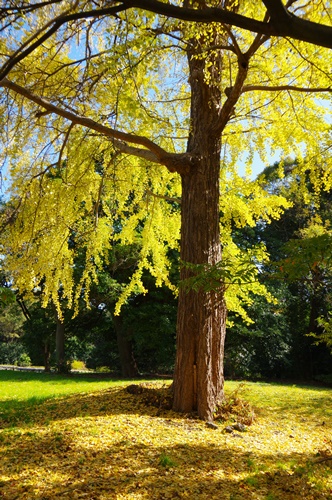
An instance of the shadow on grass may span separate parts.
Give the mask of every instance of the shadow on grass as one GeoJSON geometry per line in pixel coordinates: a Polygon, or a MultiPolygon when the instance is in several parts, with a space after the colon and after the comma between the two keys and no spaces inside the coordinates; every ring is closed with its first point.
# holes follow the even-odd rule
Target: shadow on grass
{"type": "Polygon", "coordinates": [[[42,425],[48,424],[53,421],[81,417],[92,417],[119,414],[161,414],[163,410],[158,408],[158,401],[155,406],[145,404],[141,397],[133,395],[128,393],[125,387],[118,387],[120,386],[89,393],[82,393],[45,399],[36,397],[32,397],[23,401],[12,400],[0,402],[0,428],[35,424],[42,425]]]}
{"type": "MultiPolygon", "coordinates": [[[[163,406],[158,404],[158,398],[155,402],[156,408],[150,408],[143,402],[142,397],[128,393],[123,384],[130,384],[130,381],[117,381],[122,384],[114,386],[116,380],[110,379],[111,388],[99,390],[94,386],[93,392],[75,393],[70,395],[38,396],[33,396],[25,400],[15,399],[0,401],[0,429],[12,426],[37,423],[42,425],[58,420],[78,417],[101,416],[108,414],[134,414],[138,413],[160,415],[164,413],[163,406]]],[[[264,405],[258,409],[258,413],[277,412],[280,419],[287,418],[290,407],[298,417],[317,418],[329,418],[332,414],[332,391],[328,389],[306,387],[309,396],[298,398],[292,397],[291,389],[298,388],[292,385],[290,392],[271,401],[271,406],[264,401],[264,405]]],[[[32,374],[35,381],[66,383],[73,384],[73,379],[63,376],[40,374],[32,374]]],[[[12,371],[11,376],[14,381],[32,381],[31,374],[27,376],[12,371]]],[[[86,381],[86,377],[77,377],[78,387],[81,381],[86,381]]],[[[250,386],[247,394],[250,401],[250,386]]],[[[278,388],[285,388],[280,384],[278,388]]],[[[104,377],[101,381],[105,383],[104,377]]],[[[181,415],[176,416],[181,419],[181,415]]]]}
{"type": "Polygon", "coordinates": [[[159,500],[183,498],[197,499],[240,500],[260,499],[271,500],[295,500],[300,498],[315,500],[331,498],[330,493],[313,489],[311,485],[312,468],[308,465],[306,456],[302,454],[278,454],[279,463],[293,462],[294,466],[291,472],[277,467],[274,455],[261,454],[258,459],[260,465],[254,467],[250,453],[245,452],[240,449],[226,449],[216,441],[216,445],[177,444],[168,446],[148,445],[138,442],[134,435],[125,437],[121,434],[113,443],[93,446],[89,443],[78,443],[68,434],[50,432],[43,435],[33,434],[16,435],[16,440],[11,439],[11,451],[3,457],[3,478],[0,482],[0,497],[9,500],[15,499],[46,500],[69,498],[94,500],[144,498],[159,500]]]}
{"type": "Polygon", "coordinates": [[[0,399],[0,429],[5,427],[26,424],[48,420],[49,421],[78,416],[97,415],[102,415],[106,409],[114,411],[115,395],[121,393],[121,387],[130,384],[130,380],[116,379],[109,377],[100,377],[85,375],[63,375],[40,373],[31,373],[0,371],[0,383],[7,383],[6,388],[9,398],[0,399]],[[65,385],[69,385],[71,394],[61,394],[61,388],[65,385]],[[40,383],[48,384],[47,390],[38,394],[40,387],[40,383]],[[22,383],[19,397],[15,397],[16,387],[22,383]],[[104,389],[108,382],[110,389],[104,389]],[[101,389],[97,389],[99,381],[101,389]],[[82,392],[82,382],[85,386],[82,392]],[[88,391],[91,382],[91,392],[88,391]],[[11,389],[11,382],[14,383],[11,389]]]}

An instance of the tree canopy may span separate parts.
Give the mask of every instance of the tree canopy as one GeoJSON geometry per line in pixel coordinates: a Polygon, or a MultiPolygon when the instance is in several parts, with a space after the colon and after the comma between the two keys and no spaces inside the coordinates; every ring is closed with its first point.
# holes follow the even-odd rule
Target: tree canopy
{"type": "MultiPolygon", "coordinates": [[[[323,22],[330,24],[329,4],[326,8],[322,2],[318,6],[320,16],[318,22],[301,17],[306,8],[295,6],[294,13],[290,9],[297,0],[290,0],[284,5],[281,0],[267,0],[260,2],[265,5],[269,17],[262,20],[256,18],[256,14],[241,14],[231,9],[239,2],[217,2],[212,7],[199,0],[195,3],[184,2],[182,6],[175,2],[174,4],[166,3],[156,0],[123,0],[118,2],[112,1],[110,6],[101,2],[93,2],[94,9],[83,12],[64,12],[51,22],[51,26],[46,34],[46,38],[52,35],[61,25],[74,20],[90,18],[116,14],[133,8],[137,8],[172,18],[199,23],[205,23],[216,22],[245,29],[252,32],[269,36],[276,36],[287,37],[331,48],[332,44],[331,39],[332,31],[331,27],[323,22]],[[296,15],[300,10],[300,16],[296,15]]],[[[9,23],[38,9],[49,5],[63,3],[63,0],[48,0],[50,1],[32,3],[28,5],[23,1],[15,1],[9,6],[0,8],[0,17],[4,22],[5,26],[9,23]]]]}
{"type": "MultiPolygon", "coordinates": [[[[331,187],[330,151],[331,129],[327,114],[331,100],[331,44],[330,7],[317,0],[300,6],[296,0],[285,5],[278,1],[253,2],[226,0],[222,2],[188,1],[171,4],[152,0],[111,2],[62,0],[28,3],[16,1],[1,10],[1,162],[10,169],[11,199],[3,212],[3,223],[7,228],[2,242],[17,288],[28,292],[41,284],[45,305],[51,300],[59,307],[59,289],[70,308],[89,287],[108,252],[115,244],[138,244],[141,252],[130,284],[120,296],[119,307],[133,293],[145,291],[140,278],[145,268],[155,277],[157,286],[164,283],[175,290],[168,276],[170,266],[169,249],[178,249],[181,237],[182,280],[191,279],[197,265],[214,272],[223,261],[221,274],[213,279],[219,286],[180,291],[178,329],[178,358],[175,378],[190,387],[190,396],[179,391],[175,408],[186,411],[198,407],[202,418],[211,418],[216,400],[222,396],[222,358],[227,306],[244,315],[243,303],[249,300],[248,290],[265,294],[264,286],[252,280],[228,280],[244,263],[244,250],[232,240],[232,229],[277,217],[288,203],[280,196],[266,192],[260,184],[238,175],[239,162],[247,164],[248,174],[257,154],[265,162],[272,152],[298,157],[297,175],[309,170],[310,180],[317,190],[331,187]],[[73,279],[77,248],[84,248],[85,262],[78,286],[73,279]],[[205,393],[207,378],[211,377],[213,398],[205,393]]],[[[252,264],[265,257],[263,244],[249,250],[252,264]]]]}

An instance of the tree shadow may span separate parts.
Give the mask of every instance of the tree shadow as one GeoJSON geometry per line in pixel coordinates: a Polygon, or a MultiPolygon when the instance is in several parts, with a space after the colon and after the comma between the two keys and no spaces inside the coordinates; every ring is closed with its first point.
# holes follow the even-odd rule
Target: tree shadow
{"type": "Polygon", "coordinates": [[[0,401],[1,410],[0,415],[0,428],[12,427],[18,425],[22,426],[35,424],[44,425],[57,420],[70,419],[78,417],[91,417],[102,416],[106,414],[135,414],[139,412],[143,412],[158,414],[158,408],[149,408],[140,398],[128,393],[125,387],[116,386],[99,391],[95,391],[91,393],[81,393],[45,399],[36,397],[32,397],[22,401],[13,399],[2,402],[0,401]]]}
{"type": "Polygon", "coordinates": [[[258,499],[269,500],[296,500],[300,497],[315,500],[332,498],[332,491],[327,492],[324,485],[321,491],[312,487],[315,473],[331,474],[330,463],[312,465],[314,457],[304,453],[262,453],[254,445],[254,435],[250,433],[229,435],[217,430],[207,430],[205,424],[188,416],[178,414],[166,409],[155,400],[155,406],[148,405],[144,394],[131,394],[126,387],[117,386],[97,392],[77,394],[39,401],[16,402],[7,414],[0,415],[0,452],[2,456],[0,468],[0,498],[7,500],[17,499],[40,500],[83,498],[93,500],[144,498],[165,500],[178,498],[244,500],[258,499]],[[201,432],[207,432],[207,442],[202,444],[201,432]],[[174,438],[181,432],[180,441],[174,438]]]}
{"type": "MultiPolygon", "coordinates": [[[[277,455],[279,463],[295,463],[292,470],[284,470],[276,465],[276,457],[272,454],[261,454],[256,457],[240,448],[227,449],[215,436],[215,443],[199,444],[192,443],[160,445],[156,443],[145,443],[132,433],[126,434],[123,428],[121,434],[113,436],[113,442],[108,443],[99,438],[93,447],[90,442],[78,441],[71,437],[69,432],[24,433],[11,439],[11,449],[3,458],[3,479],[0,483],[0,497],[6,499],[48,500],[68,498],[97,500],[128,498],[150,498],[154,500],[185,498],[196,499],[241,500],[260,499],[295,500],[301,498],[316,500],[331,498],[328,492],[314,489],[311,484],[312,468],[307,464],[308,458],[305,454],[287,453],[277,455]]],[[[165,432],[171,432],[174,423],[165,421],[165,432]]]]}
{"type": "MultiPolygon", "coordinates": [[[[41,398],[34,396],[23,401],[13,399],[0,402],[0,429],[18,425],[31,425],[35,423],[43,425],[54,421],[79,417],[91,417],[122,414],[146,414],[156,416],[168,415],[171,406],[165,397],[166,390],[156,395],[155,384],[151,382],[150,397],[145,394],[133,394],[128,392],[126,386],[116,386],[89,393],[77,393],[69,395],[41,398]]],[[[290,406],[293,413],[304,420],[317,418],[317,424],[325,425],[324,418],[328,420],[332,413],[332,394],[330,390],[323,393],[319,392],[315,397],[311,397],[306,402],[298,403],[294,400],[278,400],[278,405],[267,408],[263,407],[255,410],[260,415],[266,413],[276,412],[279,419],[287,418],[290,406]]],[[[176,413],[172,413],[172,418],[182,419],[183,415],[176,413]]]]}

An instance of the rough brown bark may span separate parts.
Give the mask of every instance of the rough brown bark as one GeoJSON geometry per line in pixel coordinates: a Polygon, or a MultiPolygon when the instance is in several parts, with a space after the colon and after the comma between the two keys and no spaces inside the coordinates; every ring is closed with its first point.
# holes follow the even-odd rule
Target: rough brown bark
{"type": "MultiPolygon", "coordinates": [[[[192,156],[192,165],[189,174],[182,174],[181,231],[181,261],[193,264],[215,264],[221,260],[221,251],[219,221],[219,192],[221,131],[219,127],[221,94],[217,79],[221,77],[222,63],[220,56],[214,60],[212,82],[209,86],[204,79],[204,60],[193,57],[199,52],[200,40],[196,46],[196,53],[188,53],[192,96],[191,101],[191,129],[187,150],[192,156]]],[[[225,334],[226,310],[222,288],[218,292],[208,291],[188,291],[181,289],[179,298],[177,330],[177,353],[174,380],[174,410],[188,412],[197,410],[199,417],[205,420],[212,420],[216,404],[223,396],[223,357],[225,334]]],[[[192,272],[184,266],[181,271],[181,280],[185,280],[192,272]]]]}
{"type": "MultiPolygon", "coordinates": [[[[174,410],[188,412],[197,410],[199,417],[206,420],[211,420],[217,401],[223,398],[223,356],[225,332],[226,309],[222,289],[218,292],[188,291],[181,289],[179,298],[177,332],[177,354],[174,381],[174,410]]],[[[219,215],[218,211],[219,191],[219,160],[217,169],[209,169],[206,164],[197,166],[193,174],[183,179],[182,210],[181,261],[197,264],[205,263],[214,264],[221,259],[221,247],[219,239],[219,215]]],[[[187,279],[191,271],[184,267],[181,272],[181,280],[187,279]]]]}

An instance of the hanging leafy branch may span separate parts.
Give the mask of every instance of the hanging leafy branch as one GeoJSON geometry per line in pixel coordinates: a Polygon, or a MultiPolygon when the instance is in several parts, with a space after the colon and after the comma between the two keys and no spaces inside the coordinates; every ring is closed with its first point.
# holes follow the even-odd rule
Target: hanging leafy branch
{"type": "Polygon", "coordinates": [[[310,332],[310,333],[306,335],[315,339],[314,344],[314,345],[325,344],[330,350],[332,355],[332,318],[330,317],[327,319],[323,317],[319,317],[317,320],[318,326],[322,329],[322,333],[318,333],[310,332]]]}
{"type": "Polygon", "coordinates": [[[224,290],[234,285],[239,286],[247,285],[258,281],[258,269],[257,265],[251,257],[247,255],[243,255],[237,260],[224,258],[216,264],[194,264],[184,262],[180,264],[189,271],[190,276],[183,281],[180,285],[187,290],[194,290],[198,292],[204,292],[224,290]]]}

